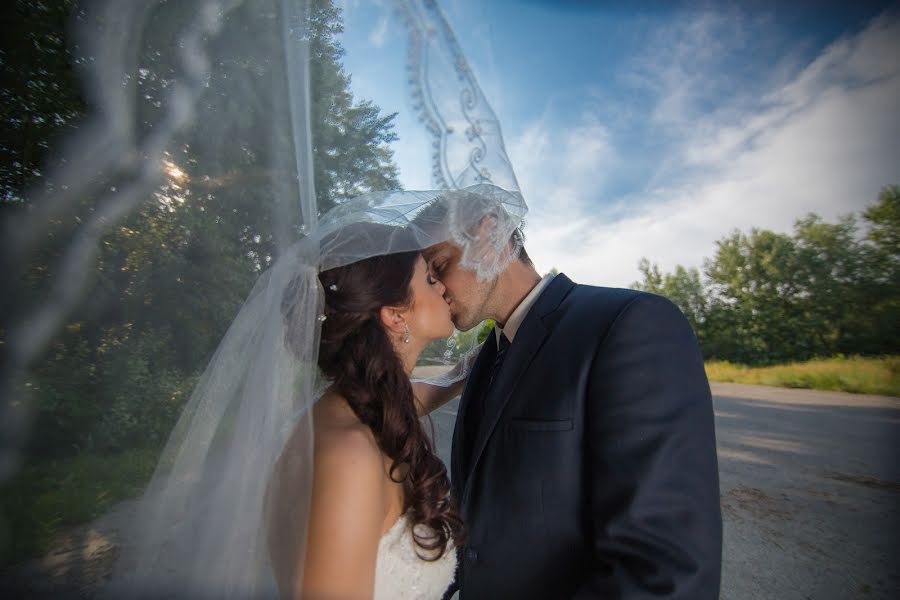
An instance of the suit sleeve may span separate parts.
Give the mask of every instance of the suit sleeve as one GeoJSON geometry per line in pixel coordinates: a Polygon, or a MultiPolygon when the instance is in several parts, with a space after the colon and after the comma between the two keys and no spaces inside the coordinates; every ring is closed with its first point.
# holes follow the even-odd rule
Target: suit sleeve
{"type": "Polygon", "coordinates": [[[619,314],[599,346],[591,366],[586,403],[586,426],[589,478],[590,522],[593,552],[591,573],[575,595],[577,599],[631,600],[657,598],[701,600],[719,598],[722,532],[714,423],[711,397],[699,348],[689,324],[675,305],[663,298],[644,293],[631,301],[619,314]]]}

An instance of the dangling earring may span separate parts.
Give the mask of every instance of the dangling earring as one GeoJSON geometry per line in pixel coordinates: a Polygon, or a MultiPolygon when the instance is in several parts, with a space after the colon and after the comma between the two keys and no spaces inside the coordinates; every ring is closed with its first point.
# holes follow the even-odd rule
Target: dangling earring
{"type": "Polygon", "coordinates": [[[405,337],[403,338],[403,342],[408,344],[409,342],[410,344],[410,328],[408,324],[406,324],[405,331],[405,337]]]}

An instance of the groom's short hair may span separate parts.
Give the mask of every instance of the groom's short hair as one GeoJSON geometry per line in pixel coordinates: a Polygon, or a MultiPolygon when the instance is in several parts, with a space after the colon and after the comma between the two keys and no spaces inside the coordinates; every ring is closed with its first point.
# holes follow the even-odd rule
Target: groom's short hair
{"type": "MultiPolygon", "coordinates": [[[[471,214],[486,215],[493,210],[504,210],[501,204],[497,199],[463,190],[452,190],[444,193],[437,197],[420,210],[412,220],[412,224],[429,237],[435,240],[430,246],[447,240],[441,235],[448,222],[451,202],[463,202],[471,206],[471,214]]],[[[513,229],[508,242],[519,249],[518,260],[530,266],[534,266],[524,246],[525,237],[522,228],[523,222],[513,229]]],[[[478,225],[474,221],[471,226],[478,225]]]]}

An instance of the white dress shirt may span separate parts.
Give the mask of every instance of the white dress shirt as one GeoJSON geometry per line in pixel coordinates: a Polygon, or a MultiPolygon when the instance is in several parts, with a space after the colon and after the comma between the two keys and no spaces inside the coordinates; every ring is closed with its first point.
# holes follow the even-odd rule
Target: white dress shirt
{"type": "Polygon", "coordinates": [[[502,329],[495,325],[495,337],[499,348],[500,335],[504,334],[511,344],[513,342],[517,331],[530,309],[537,300],[542,292],[553,278],[553,274],[548,274],[539,282],[535,286],[513,311],[505,325],[502,329]]]}

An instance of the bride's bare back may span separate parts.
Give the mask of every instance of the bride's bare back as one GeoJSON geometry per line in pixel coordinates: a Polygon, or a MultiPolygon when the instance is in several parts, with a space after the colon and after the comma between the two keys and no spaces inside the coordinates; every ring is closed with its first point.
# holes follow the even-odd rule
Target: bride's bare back
{"type": "Polygon", "coordinates": [[[278,462],[270,491],[269,544],[282,597],[369,599],[373,594],[378,546],[381,538],[400,518],[403,508],[402,485],[391,480],[389,474],[390,461],[381,451],[370,428],[362,424],[341,396],[329,391],[314,405],[312,422],[314,443],[312,467],[312,482],[305,556],[293,549],[303,545],[291,535],[303,531],[302,524],[291,524],[291,518],[302,487],[290,484],[301,480],[293,470],[301,466],[291,460],[292,451],[305,436],[296,434],[308,427],[310,423],[299,423],[278,462]]]}

